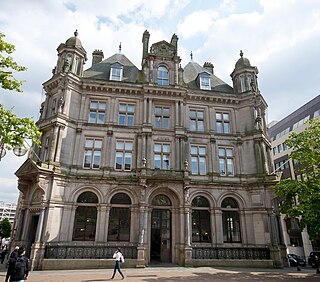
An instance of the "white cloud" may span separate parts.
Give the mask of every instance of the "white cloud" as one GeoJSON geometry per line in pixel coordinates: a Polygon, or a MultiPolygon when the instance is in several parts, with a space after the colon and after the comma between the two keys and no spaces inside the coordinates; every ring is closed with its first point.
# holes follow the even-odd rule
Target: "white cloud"
{"type": "Polygon", "coordinates": [[[189,38],[200,33],[200,34],[207,33],[210,28],[212,24],[214,19],[218,17],[218,13],[213,11],[214,10],[198,10],[187,16],[182,21],[178,23],[177,28],[178,33],[185,37],[185,38],[189,38]]]}

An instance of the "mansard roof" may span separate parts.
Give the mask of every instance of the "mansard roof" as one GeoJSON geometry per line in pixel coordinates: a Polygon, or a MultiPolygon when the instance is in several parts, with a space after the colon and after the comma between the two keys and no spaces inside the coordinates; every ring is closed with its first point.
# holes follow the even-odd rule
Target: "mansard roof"
{"type": "Polygon", "coordinates": [[[190,88],[199,89],[199,86],[198,86],[196,81],[198,77],[201,73],[205,73],[206,75],[210,75],[211,85],[211,90],[215,91],[228,92],[226,93],[230,92],[233,93],[233,88],[229,85],[216,76],[205,68],[201,66],[197,63],[193,61],[191,61],[185,66],[183,76],[184,81],[190,88]]]}
{"type": "Polygon", "coordinates": [[[90,68],[84,71],[84,77],[93,79],[104,80],[109,80],[110,75],[110,71],[113,64],[118,63],[123,66],[123,75],[122,82],[129,82],[133,83],[137,81],[138,74],[139,70],[126,56],[121,53],[117,53],[112,56],[94,65],[90,68]]]}

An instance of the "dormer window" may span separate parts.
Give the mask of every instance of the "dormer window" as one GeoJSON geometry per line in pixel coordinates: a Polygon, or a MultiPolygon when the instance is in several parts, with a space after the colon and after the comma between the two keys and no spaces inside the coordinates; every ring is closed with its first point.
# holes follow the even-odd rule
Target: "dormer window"
{"type": "Polygon", "coordinates": [[[169,72],[167,68],[163,66],[161,66],[158,68],[157,77],[157,84],[161,86],[168,86],[169,84],[169,72]]]}
{"type": "Polygon", "coordinates": [[[210,78],[209,76],[201,75],[200,78],[200,89],[205,90],[211,90],[210,78]]]}
{"type": "Polygon", "coordinates": [[[200,88],[200,89],[205,90],[211,90],[210,75],[207,73],[204,72],[202,73],[198,76],[198,81],[200,88]]]}
{"type": "Polygon", "coordinates": [[[122,65],[118,63],[115,63],[111,65],[110,76],[110,80],[116,81],[120,81],[122,80],[123,72],[123,67],[122,65]]]}

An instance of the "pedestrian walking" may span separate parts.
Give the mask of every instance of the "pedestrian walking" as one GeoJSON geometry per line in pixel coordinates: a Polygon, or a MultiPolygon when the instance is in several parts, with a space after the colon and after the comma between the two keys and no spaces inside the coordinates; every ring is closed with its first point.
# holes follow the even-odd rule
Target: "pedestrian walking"
{"type": "Polygon", "coordinates": [[[27,279],[29,271],[29,261],[27,257],[25,257],[25,249],[24,247],[20,247],[18,251],[17,256],[14,256],[10,258],[7,272],[5,280],[5,282],[11,281],[9,282],[23,282],[27,279]]]}
{"type": "Polygon", "coordinates": [[[116,273],[117,270],[122,277],[123,280],[124,278],[124,276],[122,272],[121,273],[120,264],[122,262],[124,262],[124,258],[122,253],[121,252],[120,248],[118,248],[115,252],[113,256],[114,260],[115,258],[115,263],[113,275],[112,275],[111,279],[113,279],[116,273]]]}

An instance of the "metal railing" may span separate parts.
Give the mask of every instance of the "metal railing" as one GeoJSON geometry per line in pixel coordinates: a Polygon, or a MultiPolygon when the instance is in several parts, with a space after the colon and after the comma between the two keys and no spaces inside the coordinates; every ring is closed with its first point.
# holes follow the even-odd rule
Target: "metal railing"
{"type": "MultiPolygon", "coordinates": [[[[112,257],[116,248],[115,246],[74,246],[68,245],[70,246],[62,245],[47,245],[45,248],[45,253],[44,258],[49,259],[107,259],[112,257]]],[[[126,259],[137,259],[137,248],[134,246],[121,246],[121,251],[124,255],[126,259]]]]}
{"type": "Polygon", "coordinates": [[[242,247],[236,248],[238,247],[227,248],[219,247],[213,248],[215,247],[193,247],[192,252],[192,259],[229,259],[252,260],[266,260],[270,259],[270,252],[269,248],[242,247]]]}

